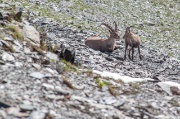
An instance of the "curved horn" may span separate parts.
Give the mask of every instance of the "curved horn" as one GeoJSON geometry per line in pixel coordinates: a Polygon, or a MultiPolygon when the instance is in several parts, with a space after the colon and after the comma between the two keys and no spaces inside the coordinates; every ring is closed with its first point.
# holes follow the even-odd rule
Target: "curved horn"
{"type": "Polygon", "coordinates": [[[114,20],[115,27],[115,31],[117,31],[118,30],[117,25],[117,24],[114,20]]]}
{"type": "Polygon", "coordinates": [[[110,32],[114,31],[112,27],[109,25],[105,23],[101,23],[101,25],[103,25],[107,27],[112,31],[110,32]]]}

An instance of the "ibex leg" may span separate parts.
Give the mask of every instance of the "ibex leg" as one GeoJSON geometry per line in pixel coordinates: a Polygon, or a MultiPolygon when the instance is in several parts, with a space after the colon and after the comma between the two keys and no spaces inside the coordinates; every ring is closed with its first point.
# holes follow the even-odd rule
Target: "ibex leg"
{"type": "Polygon", "coordinates": [[[124,60],[126,60],[126,53],[128,46],[129,45],[125,45],[125,49],[124,60]]]}
{"type": "Polygon", "coordinates": [[[132,60],[133,62],[134,54],[134,47],[132,47],[132,60]]]}
{"type": "Polygon", "coordinates": [[[138,45],[138,51],[140,60],[142,60],[142,58],[140,52],[140,47],[138,45]]]}

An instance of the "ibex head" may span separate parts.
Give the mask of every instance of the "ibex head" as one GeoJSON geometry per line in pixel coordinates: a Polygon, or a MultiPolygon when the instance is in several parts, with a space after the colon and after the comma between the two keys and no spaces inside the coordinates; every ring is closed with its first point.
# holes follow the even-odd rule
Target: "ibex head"
{"type": "Polygon", "coordinates": [[[103,25],[107,27],[108,28],[109,28],[110,35],[117,39],[121,37],[120,36],[118,32],[117,24],[114,20],[115,28],[114,29],[109,25],[105,23],[100,24],[103,25]]]}
{"type": "Polygon", "coordinates": [[[130,29],[132,26],[128,27],[127,26],[125,33],[123,37],[123,39],[126,39],[128,35],[129,37],[130,33],[130,29]]]}

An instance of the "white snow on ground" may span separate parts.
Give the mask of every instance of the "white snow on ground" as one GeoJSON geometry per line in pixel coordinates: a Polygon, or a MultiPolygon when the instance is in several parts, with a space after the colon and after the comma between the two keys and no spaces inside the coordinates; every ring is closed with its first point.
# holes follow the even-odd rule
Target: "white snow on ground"
{"type": "Polygon", "coordinates": [[[107,78],[111,78],[115,80],[120,80],[124,82],[124,83],[135,82],[152,81],[155,79],[147,78],[133,78],[129,76],[123,76],[119,74],[115,73],[113,73],[105,71],[101,72],[102,71],[93,70],[93,73],[96,74],[100,75],[102,77],[107,78]]]}

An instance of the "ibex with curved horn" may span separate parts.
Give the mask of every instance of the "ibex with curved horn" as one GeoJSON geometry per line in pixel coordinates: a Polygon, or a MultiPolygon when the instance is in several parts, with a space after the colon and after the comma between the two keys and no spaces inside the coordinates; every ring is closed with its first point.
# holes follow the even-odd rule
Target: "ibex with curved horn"
{"type": "Polygon", "coordinates": [[[100,24],[106,26],[109,30],[110,34],[109,38],[105,39],[101,38],[97,36],[93,36],[86,39],[85,42],[86,45],[95,50],[105,51],[109,51],[111,52],[116,49],[117,49],[116,43],[116,39],[119,39],[120,37],[118,31],[117,24],[114,20],[115,28],[114,30],[110,25],[109,25],[105,23],[100,24]]]}
{"type": "Polygon", "coordinates": [[[138,48],[138,50],[140,61],[142,58],[141,59],[140,48],[140,41],[141,43],[140,38],[138,35],[136,35],[130,31],[130,29],[132,26],[128,27],[127,26],[125,33],[123,37],[124,40],[125,38],[125,48],[124,61],[126,58],[126,52],[129,45],[131,48],[130,50],[129,48],[129,55],[128,53],[129,59],[133,60],[134,54],[134,48],[138,48]],[[130,52],[132,49],[132,59],[130,56],[130,52]]]}

